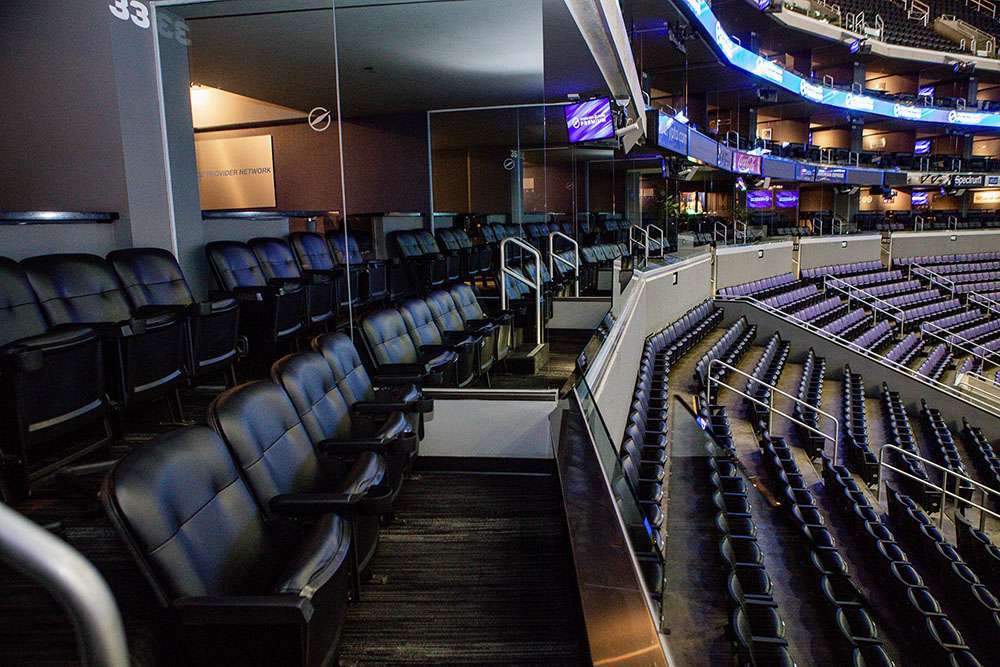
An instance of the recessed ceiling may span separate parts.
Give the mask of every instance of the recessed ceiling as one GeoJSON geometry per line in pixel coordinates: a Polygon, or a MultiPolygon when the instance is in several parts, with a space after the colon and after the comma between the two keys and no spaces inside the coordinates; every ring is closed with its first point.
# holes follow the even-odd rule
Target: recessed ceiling
{"type": "Polygon", "coordinates": [[[264,3],[259,0],[228,0],[170,8],[188,20],[192,45],[189,50],[191,81],[303,111],[319,106],[336,108],[337,64],[342,92],[341,106],[344,117],[450,108],[533,103],[565,99],[566,92],[586,94],[603,91],[604,82],[563,0],[337,0],[335,17],[329,0],[284,0],[264,3]]]}

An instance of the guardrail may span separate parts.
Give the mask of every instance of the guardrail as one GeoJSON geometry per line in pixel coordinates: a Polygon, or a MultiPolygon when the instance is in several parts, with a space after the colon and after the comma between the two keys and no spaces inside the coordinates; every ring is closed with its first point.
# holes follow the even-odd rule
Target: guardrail
{"type": "Polygon", "coordinates": [[[996,416],[1000,416],[1000,412],[995,405],[975,398],[948,385],[919,374],[907,366],[891,360],[873,351],[855,344],[838,335],[824,330],[791,314],[772,307],[752,297],[744,296],[715,296],[717,302],[739,302],[746,303],[762,311],[773,315],[862,356],[904,374],[929,388],[943,393],[996,416]]]}
{"type": "Polygon", "coordinates": [[[649,234],[647,230],[636,224],[631,224],[629,229],[630,255],[635,256],[634,250],[636,245],[643,249],[644,259],[648,263],[650,249],[649,234]],[[636,238],[636,231],[641,235],[642,240],[636,238]]]}
{"type": "Polygon", "coordinates": [[[955,281],[926,267],[916,264],[910,264],[908,270],[908,279],[912,278],[914,275],[928,279],[931,283],[947,291],[954,296],[956,289],[956,285],[955,281]]]}
{"type": "Polygon", "coordinates": [[[72,618],[78,638],[82,664],[100,667],[128,667],[129,661],[126,641],[120,614],[107,584],[91,563],[66,543],[0,502],[0,560],[41,584],[62,604],[72,618]]]}
{"type": "Polygon", "coordinates": [[[852,299],[860,302],[875,311],[875,318],[877,322],[879,312],[897,321],[901,327],[905,326],[905,310],[869,293],[865,290],[832,275],[825,275],[823,284],[824,294],[829,289],[840,292],[846,295],[848,299],[848,308],[850,309],[852,299]]]}
{"type": "Polygon", "coordinates": [[[573,270],[574,280],[574,296],[579,298],[579,245],[577,241],[569,236],[561,232],[551,232],[548,238],[549,260],[549,269],[550,275],[555,275],[554,267],[554,263],[557,262],[573,270]],[[573,261],[571,262],[560,256],[554,250],[554,241],[557,236],[567,241],[571,244],[573,251],[573,261]]]}
{"type": "MultiPolygon", "coordinates": [[[[987,503],[988,497],[992,497],[995,502],[1000,500],[1000,492],[986,485],[960,474],[919,455],[892,444],[886,443],[880,448],[878,462],[879,467],[887,469],[924,485],[942,492],[944,498],[950,497],[955,499],[955,507],[959,508],[959,502],[980,510],[980,530],[985,529],[985,518],[987,514],[1000,520],[1000,514],[983,506],[987,503]],[[885,454],[887,450],[918,460],[926,466],[933,467],[943,473],[942,484],[938,485],[885,462],[885,454]],[[957,480],[968,482],[979,490],[982,501],[982,505],[973,502],[947,489],[949,477],[953,477],[957,480]]],[[[946,510],[947,502],[943,498],[938,519],[938,528],[942,527],[946,510]]],[[[880,503],[882,499],[882,488],[884,481],[884,476],[880,474],[876,497],[880,503]]]]}
{"type": "Polygon", "coordinates": [[[708,375],[707,388],[708,396],[712,397],[712,384],[725,387],[757,405],[768,408],[768,432],[772,431],[774,413],[781,415],[790,421],[824,438],[833,442],[833,460],[837,461],[839,454],[839,421],[834,417],[816,406],[811,405],[797,397],[790,394],[719,359],[712,359],[707,370],[708,375]],[[804,422],[774,407],[773,402],[775,393],[780,394],[832,421],[834,425],[834,433],[832,437],[823,431],[804,422]],[[752,383],[772,389],[767,403],[715,377],[712,372],[713,366],[719,366],[748,378],[752,383]]]}
{"type": "Polygon", "coordinates": [[[952,348],[956,348],[972,356],[980,359],[985,364],[988,357],[992,365],[1000,365],[1000,353],[989,350],[976,342],[966,338],[960,334],[951,331],[931,322],[924,322],[920,328],[921,336],[925,334],[937,339],[952,348]],[[969,344],[968,348],[961,343],[969,344]],[[930,328],[924,329],[928,324],[930,328]]]}
{"type": "MultiPolygon", "coordinates": [[[[535,305],[536,345],[542,345],[544,341],[544,322],[542,314],[542,289],[541,270],[542,260],[540,252],[533,246],[517,237],[507,237],[500,243],[500,267],[502,273],[532,288],[535,293],[535,305]],[[506,261],[506,248],[509,243],[516,245],[533,256],[535,280],[531,281],[518,272],[507,266],[506,261]]],[[[507,310],[509,305],[509,297],[507,291],[507,280],[501,280],[500,290],[501,296],[501,310],[507,310]]]]}

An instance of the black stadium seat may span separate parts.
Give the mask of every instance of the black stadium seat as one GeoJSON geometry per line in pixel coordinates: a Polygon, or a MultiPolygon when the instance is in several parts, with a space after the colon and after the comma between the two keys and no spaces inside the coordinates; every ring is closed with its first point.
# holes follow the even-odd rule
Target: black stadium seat
{"type": "Polygon", "coordinates": [[[133,311],[122,286],[109,263],[99,256],[84,254],[56,254],[23,260],[22,264],[50,327],[77,326],[92,326],[103,339],[106,386],[113,400],[126,409],[132,405],[170,394],[176,399],[177,417],[182,416],[175,388],[184,380],[184,318],[169,312],[147,315],[140,309],[133,311]]]}
{"type": "Polygon", "coordinates": [[[285,390],[310,439],[328,458],[332,456],[357,457],[364,451],[373,450],[385,459],[389,468],[385,484],[394,499],[401,488],[403,475],[417,449],[417,435],[401,411],[382,412],[377,420],[360,418],[354,413],[353,406],[343,395],[331,368],[321,353],[307,352],[283,357],[272,366],[272,380],[285,390]]]}
{"type": "Polygon", "coordinates": [[[224,292],[240,301],[241,309],[240,330],[249,340],[250,354],[256,363],[257,373],[265,372],[278,344],[294,338],[303,328],[305,316],[305,291],[300,283],[267,279],[254,254],[246,244],[233,241],[219,241],[206,244],[206,253],[217,283],[224,292]]]}
{"type": "Polygon", "coordinates": [[[313,272],[305,274],[301,271],[297,260],[288,243],[282,239],[267,237],[260,237],[249,240],[248,244],[255,256],[268,283],[301,284],[305,291],[306,305],[306,323],[308,327],[320,329],[326,327],[328,322],[335,318],[336,306],[334,298],[333,283],[328,276],[313,272]]]}
{"type": "Polygon", "coordinates": [[[449,287],[449,292],[463,320],[467,329],[476,329],[484,324],[494,325],[494,354],[496,362],[503,361],[508,357],[514,346],[512,320],[512,313],[501,313],[496,316],[487,316],[480,305],[475,292],[470,286],[463,283],[458,283],[449,287]]]}
{"type": "Polygon", "coordinates": [[[345,612],[352,536],[348,523],[335,514],[325,514],[307,526],[298,529],[272,519],[261,509],[220,437],[206,426],[193,426],[164,435],[132,451],[108,474],[102,495],[108,513],[155,592],[160,603],[168,607],[177,624],[180,643],[188,661],[197,664],[252,664],[319,665],[335,662],[345,612]]]}
{"type": "Polygon", "coordinates": [[[411,338],[405,322],[397,310],[386,309],[365,317],[361,325],[365,349],[375,375],[392,375],[412,377],[413,381],[428,387],[441,386],[450,382],[456,375],[455,367],[459,356],[453,351],[437,346],[427,347],[411,338]]]}
{"type": "MultiPolygon", "coordinates": [[[[323,401],[301,417],[284,388],[270,382],[260,381],[233,388],[218,396],[209,407],[208,422],[228,446],[247,483],[268,517],[283,516],[305,519],[336,513],[347,519],[352,531],[352,570],[357,575],[366,568],[377,544],[379,515],[389,513],[396,490],[385,484],[385,462],[374,449],[385,450],[392,442],[391,436],[349,441],[314,440],[312,435],[321,431],[314,422],[323,421],[322,430],[333,431],[351,427],[345,410],[336,408],[331,401],[323,401]],[[312,422],[312,429],[303,421],[312,422]]],[[[289,384],[299,392],[299,399],[309,394],[310,378],[303,375],[301,368],[287,370],[289,384]]],[[[326,366],[320,356],[319,365],[326,366]]]]}
{"type": "Polygon", "coordinates": [[[100,339],[94,330],[84,326],[50,329],[38,300],[21,266],[10,258],[0,258],[0,422],[0,437],[6,445],[8,483],[18,495],[25,495],[30,481],[106,443],[110,434],[106,415],[107,411],[100,339]],[[56,465],[39,465],[45,459],[36,448],[70,432],[98,421],[104,421],[104,436],[89,445],[79,446],[64,454],[56,465]]]}
{"type": "MultiPolygon", "coordinates": [[[[417,290],[422,293],[443,285],[449,280],[449,261],[441,252],[431,236],[429,242],[420,234],[421,230],[394,231],[390,235],[390,243],[394,250],[395,255],[401,264],[406,276],[417,290]]],[[[398,296],[406,294],[404,290],[397,290],[394,285],[393,293],[398,296]]]]}
{"type": "Polygon", "coordinates": [[[478,342],[476,353],[476,374],[488,374],[496,360],[496,342],[495,338],[498,326],[491,321],[466,322],[463,318],[461,313],[450,292],[443,290],[436,290],[427,296],[426,303],[440,332],[444,334],[465,334],[475,337],[478,342]]]}
{"type": "Polygon", "coordinates": [[[314,232],[294,232],[289,235],[289,243],[296,257],[300,269],[304,275],[314,274],[327,276],[333,282],[334,302],[339,308],[345,308],[349,305],[359,306],[361,302],[358,280],[363,270],[360,266],[351,273],[352,279],[349,296],[345,269],[335,261],[331,250],[323,236],[314,232]]]}
{"type": "Polygon", "coordinates": [[[457,361],[453,369],[453,373],[448,383],[458,387],[465,387],[476,378],[477,351],[482,337],[462,332],[443,331],[439,328],[427,303],[424,299],[413,298],[400,304],[399,311],[412,341],[422,349],[441,349],[451,351],[457,355],[457,361]]]}
{"type": "Polygon", "coordinates": [[[162,309],[175,310],[187,316],[186,346],[187,352],[187,373],[190,378],[197,379],[209,374],[224,371],[229,372],[230,380],[235,385],[234,365],[237,357],[239,306],[235,299],[225,297],[203,302],[196,301],[176,259],[169,251],[157,248],[134,248],[114,251],[107,257],[123,285],[134,312],[162,309]]]}
{"type": "Polygon", "coordinates": [[[326,233],[326,239],[335,261],[342,267],[350,267],[352,278],[352,291],[357,287],[361,301],[365,303],[376,303],[384,301],[390,293],[390,284],[386,264],[383,260],[365,258],[354,235],[349,233],[345,236],[344,231],[331,231],[326,233]]]}

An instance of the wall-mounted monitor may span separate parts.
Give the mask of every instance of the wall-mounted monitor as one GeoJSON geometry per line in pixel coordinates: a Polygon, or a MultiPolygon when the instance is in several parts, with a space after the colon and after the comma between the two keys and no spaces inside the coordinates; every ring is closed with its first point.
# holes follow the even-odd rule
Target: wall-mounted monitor
{"type": "Polygon", "coordinates": [[[911,195],[911,207],[926,206],[929,204],[929,199],[930,191],[914,191],[911,195]]]}
{"type": "Polygon", "coordinates": [[[931,149],[932,141],[928,139],[915,140],[914,151],[914,155],[926,155],[930,153],[931,149]]]}
{"type": "Polygon", "coordinates": [[[792,190],[783,190],[775,192],[775,204],[777,208],[794,208],[798,206],[799,202],[799,192],[792,190]]]}
{"type": "Polygon", "coordinates": [[[749,190],[746,195],[747,205],[747,209],[766,209],[773,207],[773,192],[770,190],[749,190]]]}
{"type": "Polygon", "coordinates": [[[614,120],[610,100],[606,98],[599,98],[569,105],[564,107],[569,143],[575,143],[608,139],[615,136],[614,120]]]}

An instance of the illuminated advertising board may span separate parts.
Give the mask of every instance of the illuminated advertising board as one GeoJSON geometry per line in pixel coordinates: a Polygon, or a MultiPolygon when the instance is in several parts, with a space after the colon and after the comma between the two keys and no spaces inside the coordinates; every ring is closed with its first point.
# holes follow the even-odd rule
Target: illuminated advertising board
{"type": "Polygon", "coordinates": [[[761,174],[761,156],[734,150],[732,162],[732,171],[736,173],[759,175],[761,174]]]}
{"type": "Polygon", "coordinates": [[[773,194],[771,190],[751,190],[746,192],[746,207],[749,209],[768,209],[772,207],[773,203],[773,194]]]}
{"type": "Polygon", "coordinates": [[[746,72],[764,79],[791,92],[816,102],[847,110],[854,110],[886,117],[942,124],[1000,128],[1000,114],[899,104],[892,101],[825,86],[818,86],[734,42],[725,31],[705,0],[684,0],[681,4],[690,13],[709,39],[721,53],[725,61],[746,72]]]}

